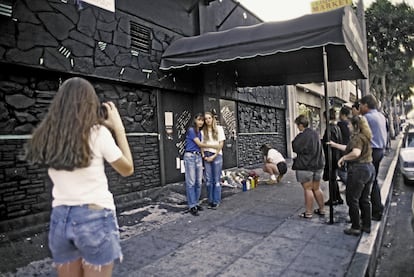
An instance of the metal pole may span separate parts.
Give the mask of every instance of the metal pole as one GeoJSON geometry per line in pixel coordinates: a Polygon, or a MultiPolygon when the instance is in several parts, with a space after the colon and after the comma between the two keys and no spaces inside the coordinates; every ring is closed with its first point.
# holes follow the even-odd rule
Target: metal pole
{"type": "MultiPolygon", "coordinates": [[[[324,78],[324,84],[325,106],[326,129],[326,134],[327,141],[328,143],[331,139],[330,132],[330,127],[329,120],[330,122],[329,111],[329,107],[328,84],[328,69],[327,54],[325,46],[323,46],[323,56],[324,78]]],[[[333,198],[334,200],[333,191],[333,185],[331,180],[332,172],[332,165],[331,163],[332,159],[332,155],[331,146],[329,143],[327,146],[327,154],[328,156],[326,160],[328,164],[328,174],[330,205],[329,204],[330,212],[330,216],[329,223],[333,225],[333,198]]]]}

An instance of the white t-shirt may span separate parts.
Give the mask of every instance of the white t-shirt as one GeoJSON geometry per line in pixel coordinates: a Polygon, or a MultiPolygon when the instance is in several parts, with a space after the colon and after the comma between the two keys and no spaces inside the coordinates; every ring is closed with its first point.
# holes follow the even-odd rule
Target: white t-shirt
{"type": "Polygon", "coordinates": [[[266,161],[266,158],[271,160],[271,162],[277,165],[280,162],[285,162],[285,159],[281,153],[274,149],[269,149],[267,156],[268,157],[264,157],[266,161]]]}
{"type": "Polygon", "coordinates": [[[48,173],[53,183],[52,195],[53,195],[52,207],[63,205],[67,205],[71,206],[87,204],[95,204],[111,210],[115,210],[115,206],[112,193],[108,190],[108,181],[104,169],[104,159],[110,164],[122,157],[122,153],[120,149],[116,144],[109,130],[104,126],[94,126],[91,131],[90,144],[93,155],[90,166],[83,168],[77,168],[72,171],[60,170],[49,168],[48,173]]]}
{"type": "MultiPolygon", "coordinates": [[[[222,126],[217,126],[218,135],[218,139],[216,140],[213,139],[213,135],[211,130],[210,132],[209,130],[208,135],[209,136],[203,137],[203,141],[205,144],[214,146],[219,145],[219,142],[223,141],[227,138],[225,138],[225,134],[223,129],[222,126]]],[[[213,148],[205,148],[202,150],[211,152],[216,154],[217,150],[218,149],[213,148]]],[[[218,154],[222,155],[222,150],[220,150],[220,152],[218,154]]]]}

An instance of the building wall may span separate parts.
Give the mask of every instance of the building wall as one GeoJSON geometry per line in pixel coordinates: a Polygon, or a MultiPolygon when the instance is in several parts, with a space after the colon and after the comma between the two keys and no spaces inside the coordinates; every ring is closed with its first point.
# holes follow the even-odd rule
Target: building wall
{"type": "MultiPolygon", "coordinates": [[[[205,32],[224,20],[221,29],[257,23],[261,21],[249,12],[245,18],[243,6],[238,6],[232,11],[236,2],[231,0],[216,1],[205,7],[204,1],[128,0],[116,2],[116,12],[112,13],[84,3],[80,9],[73,1],[48,0],[15,0],[12,18],[0,16],[0,219],[0,232],[41,224],[48,221],[51,198],[51,185],[44,168],[29,165],[21,159],[24,145],[33,129],[45,115],[49,105],[61,82],[72,76],[81,76],[92,82],[101,101],[113,100],[120,110],[134,158],[135,175],[127,178],[120,178],[110,167],[106,167],[110,189],[113,193],[119,210],[126,209],[142,200],[145,191],[155,190],[161,186],[162,173],[161,132],[159,124],[162,110],[157,104],[167,91],[173,91],[187,97],[194,94],[194,110],[207,109],[206,99],[215,98],[215,105],[222,99],[235,101],[238,112],[236,121],[251,115],[252,124],[248,126],[243,125],[243,135],[238,136],[237,146],[239,166],[247,166],[259,162],[255,148],[260,142],[270,142],[283,149],[283,116],[286,102],[283,89],[277,88],[259,88],[253,96],[249,90],[238,89],[233,74],[218,74],[214,68],[207,75],[199,71],[191,72],[163,72],[158,69],[162,54],[171,42],[178,38],[205,32]],[[135,52],[131,46],[131,22],[147,28],[150,34],[149,52],[135,52]],[[270,114],[267,118],[257,116],[263,108],[270,114]],[[244,152],[247,146],[251,152],[244,152]]],[[[181,102],[177,96],[177,106],[181,102]]]]}

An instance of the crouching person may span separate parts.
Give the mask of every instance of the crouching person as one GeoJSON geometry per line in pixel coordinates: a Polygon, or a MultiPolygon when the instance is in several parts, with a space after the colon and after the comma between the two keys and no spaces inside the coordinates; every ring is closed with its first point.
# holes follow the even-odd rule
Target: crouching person
{"type": "Polygon", "coordinates": [[[264,164],[263,171],[269,173],[270,175],[270,179],[269,184],[272,184],[279,183],[287,171],[287,166],[286,161],[282,154],[275,149],[269,144],[264,144],[260,147],[260,151],[262,152],[264,159],[264,164]]]}

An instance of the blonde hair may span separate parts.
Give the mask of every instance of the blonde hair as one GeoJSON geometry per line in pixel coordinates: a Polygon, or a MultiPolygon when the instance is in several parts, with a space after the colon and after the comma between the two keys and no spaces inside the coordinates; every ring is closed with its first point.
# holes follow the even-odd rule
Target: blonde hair
{"type": "Polygon", "coordinates": [[[212,118],[212,127],[211,125],[212,131],[212,138],[209,137],[209,133],[208,130],[209,126],[206,125],[208,124],[204,124],[202,131],[203,131],[203,137],[204,137],[206,141],[208,141],[212,139],[216,141],[218,140],[218,134],[217,121],[213,113],[209,112],[205,112],[204,117],[205,119],[206,115],[210,115],[212,118]]]}

